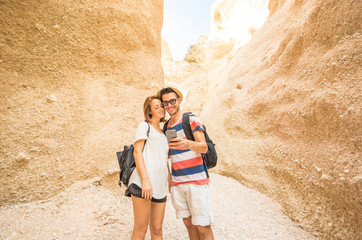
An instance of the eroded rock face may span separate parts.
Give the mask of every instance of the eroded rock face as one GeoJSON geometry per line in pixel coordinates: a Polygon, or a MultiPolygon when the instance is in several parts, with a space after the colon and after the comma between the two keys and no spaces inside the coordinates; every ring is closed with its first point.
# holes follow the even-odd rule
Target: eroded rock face
{"type": "MultiPolygon", "coordinates": [[[[360,233],[359,220],[361,216],[360,193],[361,183],[359,170],[361,166],[361,91],[361,42],[360,27],[362,2],[354,0],[342,1],[331,0],[325,1],[272,1],[269,4],[271,14],[261,29],[255,31],[252,39],[244,46],[231,52],[226,50],[209,62],[208,77],[209,84],[208,97],[200,116],[207,126],[210,135],[215,139],[220,161],[216,170],[225,175],[232,176],[245,184],[268,194],[283,204],[286,213],[306,229],[324,239],[357,239],[360,233]]],[[[220,48],[215,45],[210,51],[220,52],[220,48]]]]}
{"type": "Polygon", "coordinates": [[[46,198],[78,180],[97,175],[102,175],[118,167],[115,153],[125,144],[129,144],[133,139],[135,127],[143,120],[142,107],[145,97],[156,92],[163,83],[163,73],[160,60],[163,1],[145,1],[136,5],[131,1],[63,1],[2,1],[0,8],[1,23],[0,30],[1,39],[0,73],[2,93],[0,97],[1,131],[0,172],[0,205],[46,198]]]}
{"type": "Polygon", "coordinates": [[[188,52],[185,56],[184,61],[188,62],[201,63],[205,62],[206,58],[206,46],[208,41],[208,37],[206,36],[200,36],[197,42],[189,48],[188,52]]]}

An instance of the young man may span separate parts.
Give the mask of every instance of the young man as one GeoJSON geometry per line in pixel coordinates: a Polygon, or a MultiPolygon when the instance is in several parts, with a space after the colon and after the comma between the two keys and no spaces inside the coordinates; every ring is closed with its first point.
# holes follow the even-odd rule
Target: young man
{"type": "Polygon", "coordinates": [[[210,181],[205,170],[201,153],[206,153],[208,149],[205,139],[203,126],[200,120],[193,114],[190,115],[190,125],[195,141],[188,140],[183,130],[182,119],[183,113],[180,109],[180,105],[183,99],[182,93],[176,88],[167,87],[158,92],[157,96],[162,99],[162,104],[171,117],[168,123],[167,130],[176,129],[177,137],[172,139],[169,145],[172,166],[171,193],[172,202],[176,212],[177,218],[182,218],[191,240],[213,240],[214,238],[211,226],[213,222],[208,184],[210,181]]]}

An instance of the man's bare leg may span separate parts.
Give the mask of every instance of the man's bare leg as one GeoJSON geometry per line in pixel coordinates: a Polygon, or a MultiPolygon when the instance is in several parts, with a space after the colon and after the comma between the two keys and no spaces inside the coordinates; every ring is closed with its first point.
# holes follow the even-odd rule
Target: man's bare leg
{"type": "Polygon", "coordinates": [[[196,226],[193,225],[191,220],[191,216],[190,216],[186,218],[183,218],[183,221],[188,231],[189,236],[190,240],[200,240],[198,231],[196,226]]]}
{"type": "Polygon", "coordinates": [[[214,237],[213,232],[211,226],[196,226],[196,227],[198,231],[199,237],[200,235],[200,240],[214,240],[214,237]]]}

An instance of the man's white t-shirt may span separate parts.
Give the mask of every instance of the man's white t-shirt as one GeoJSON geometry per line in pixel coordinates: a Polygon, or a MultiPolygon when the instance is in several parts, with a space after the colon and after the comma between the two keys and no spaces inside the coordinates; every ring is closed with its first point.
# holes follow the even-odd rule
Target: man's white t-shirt
{"type": "MultiPolygon", "coordinates": [[[[168,153],[169,150],[166,136],[162,133],[158,132],[150,123],[150,128],[149,137],[147,138],[148,124],[145,122],[141,122],[137,128],[134,143],[142,139],[147,139],[145,146],[144,145],[143,156],[144,160],[149,179],[152,185],[153,192],[152,197],[156,199],[161,199],[167,196],[167,189],[168,171],[167,167],[168,153]]],[[[136,166],[136,168],[133,172],[130,178],[128,187],[133,183],[142,188],[142,182],[136,166]]]]}

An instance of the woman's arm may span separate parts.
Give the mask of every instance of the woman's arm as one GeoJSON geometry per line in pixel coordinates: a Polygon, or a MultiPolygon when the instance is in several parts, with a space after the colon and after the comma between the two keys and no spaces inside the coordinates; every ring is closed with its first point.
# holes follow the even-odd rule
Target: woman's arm
{"type": "Polygon", "coordinates": [[[141,178],[142,184],[142,197],[146,199],[151,199],[152,197],[152,186],[149,179],[146,168],[143,156],[143,149],[145,142],[144,138],[143,140],[138,140],[134,145],[134,155],[136,166],[136,168],[141,178]]]}

